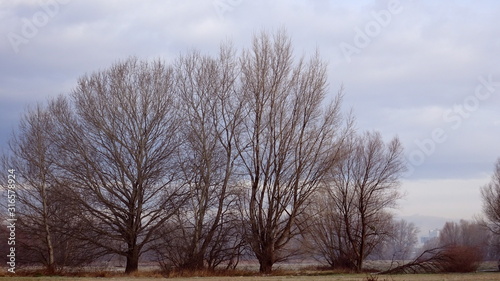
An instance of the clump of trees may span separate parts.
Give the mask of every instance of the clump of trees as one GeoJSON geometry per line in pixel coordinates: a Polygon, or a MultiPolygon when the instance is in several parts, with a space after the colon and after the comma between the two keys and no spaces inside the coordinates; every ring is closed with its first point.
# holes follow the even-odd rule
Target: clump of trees
{"type": "Polygon", "coordinates": [[[19,174],[19,208],[17,214],[23,233],[37,233],[22,239],[30,263],[44,264],[50,273],[65,266],[86,264],[109,254],[126,258],[125,273],[136,272],[142,256],[153,253],[164,268],[197,269],[235,266],[241,257],[251,255],[259,261],[261,273],[269,273],[274,265],[308,249],[311,255],[332,265],[361,270],[365,259],[382,245],[397,236],[398,227],[389,211],[400,197],[398,180],[405,169],[402,146],[397,137],[386,143],[378,132],[357,133],[351,116],[342,114],[342,90],[327,103],[328,88],[325,64],[317,52],[309,58],[295,58],[290,38],[282,31],[271,35],[264,32],[254,37],[251,47],[238,54],[230,45],[223,45],[216,56],[203,55],[195,51],[181,56],[172,64],[131,58],[113,65],[107,69],[82,76],[73,91],[27,110],[10,144],[10,151],[3,159],[3,164],[19,174]]]}
{"type": "Polygon", "coordinates": [[[419,254],[410,262],[400,265],[385,272],[386,273],[427,273],[450,272],[472,272],[476,271],[483,260],[490,258],[491,240],[492,236],[483,223],[479,221],[470,222],[462,219],[459,223],[455,222],[446,222],[440,232],[440,236],[426,242],[419,254]]]}
{"type": "Polygon", "coordinates": [[[453,222],[447,222],[440,233],[439,242],[443,248],[444,254],[450,259],[445,265],[443,270],[447,272],[474,272],[479,266],[479,264],[487,255],[490,238],[490,234],[484,226],[484,225],[478,222],[470,222],[462,219],[459,223],[453,222]]]}

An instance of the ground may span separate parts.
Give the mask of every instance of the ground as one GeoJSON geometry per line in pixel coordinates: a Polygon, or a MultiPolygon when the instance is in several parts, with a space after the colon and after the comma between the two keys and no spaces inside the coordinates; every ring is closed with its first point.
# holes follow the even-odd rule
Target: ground
{"type": "MultiPolygon", "coordinates": [[[[482,262],[477,273],[430,274],[379,275],[366,273],[360,274],[354,274],[340,273],[336,271],[319,271],[313,266],[305,264],[281,264],[276,266],[276,270],[274,274],[278,274],[283,276],[228,276],[206,277],[163,278],[156,267],[143,267],[135,276],[125,277],[121,267],[118,272],[108,271],[95,271],[112,274],[94,275],[89,276],[103,276],[101,277],[34,277],[6,276],[6,270],[0,273],[0,281],[65,281],[69,280],[84,281],[116,281],[120,280],[129,281],[155,281],[159,280],[176,281],[328,281],[420,281],[500,281],[500,272],[498,271],[497,262],[482,262]]],[[[368,269],[372,268],[374,271],[396,266],[383,261],[368,261],[366,265],[368,269]]],[[[242,265],[242,273],[246,274],[254,272],[256,275],[257,265],[251,263],[242,265]]],[[[201,272],[199,276],[208,276],[201,272]]]]}
{"type": "Polygon", "coordinates": [[[109,278],[80,278],[58,277],[0,277],[0,281],[6,280],[13,281],[64,281],[68,280],[87,281],[95,281],[99,280],[103,281],[112,280],[137,281],[153,281],[158,280],[181,281],[269,281],[324,281],[328,280],[335,281],[396,281],[472,281],[500,281],[500,272],[479,272],[481,273],[461,274],[429,274],[407,275],[380,275],[354,274],[340,274],[325,276],[275,276],[269,277],[265,276],[251,277],[212,277],[176,278],[172,278],[168,279],[164,278],[125,278],[121,277],[109,278]]]}

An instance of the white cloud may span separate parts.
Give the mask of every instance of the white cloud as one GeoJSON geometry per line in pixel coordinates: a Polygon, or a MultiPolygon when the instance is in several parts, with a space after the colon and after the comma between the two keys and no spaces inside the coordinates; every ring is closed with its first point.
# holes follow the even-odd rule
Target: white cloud
{"type": "Polygon", "coordinates": [[[466,179],[459,180],[455,179],[420,180],[404,181],[402,187],[406,194],[406,198],[400,201],[399,212],[402,216],[408,216],[417,214],[427,216],[436,216],[454,219],[471,219],[475,216],[481,215],[482,201],[480,194],[480,188],[489,181],[489,176],[485,176],[480,178],[466,179]]]}

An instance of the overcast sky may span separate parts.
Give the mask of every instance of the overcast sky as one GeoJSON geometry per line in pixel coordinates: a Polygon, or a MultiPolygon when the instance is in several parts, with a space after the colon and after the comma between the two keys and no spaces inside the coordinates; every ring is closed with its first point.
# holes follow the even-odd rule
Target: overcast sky
{"type": "Polygon", "coordinates": [[[293,41],[297,57],[310,54],[317,48],[329,66],[330,93],[333,97],[343,83],[345,90],[344,110],[354,110],[359,130],[379,130],[387,140],[398,135],[405,147],[410,172],[404,178],[402,188],[406,195],[397,213],[403,215],[416,214],[468,219],[481,212],[480,187],[488,182],[496,160],[500,155],[500,1],[400,1],[256,0],[137,1],[127,0],[48,0],[40,1],[16,0],[0,1],[0,149],[5,150],[7,141],[26,107],[56,95],[69,93],[79,77],[86,73],[107,68],[113,63],[133,55],[145,59],[160,58],[169,63],[183,52],[193,49],[214,54],[222,41],[231,40],[237,48],[248,47],[253,34],[262,30],[273,31],[285,27],[293,41]]]}

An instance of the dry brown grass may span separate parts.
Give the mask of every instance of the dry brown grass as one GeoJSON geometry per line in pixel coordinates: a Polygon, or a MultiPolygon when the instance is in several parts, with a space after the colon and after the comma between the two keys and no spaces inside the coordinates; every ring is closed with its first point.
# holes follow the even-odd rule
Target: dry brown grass
{"type": "MultiPolygon", "coordinates": [[[[238,270],[230,271],[212,271],[208,270],[192,271],[173,271],[165,273],[154,267],[145,268],[141,271],[128,275],[117,271],[113,268],[87,268],[83,271],[67,272],[63,274],[66,276],[44,276],[43,271],[31,269],[31,270],[18,271],[16,275],[8,274],[6,269],[0,270],[0,281],[6,280],[21,281],[47,281],[51,280],[60,281],[72,280],[83,281],[111,280],[140,281],[170,280],[177,281],[286,281],[327,281],[325,280],[340,281],[467,281],[472,280],[487,281],[500,280],[500,272],[457,273],[449,274],[412,274],[390,275],[380,275],[367,273],[359,274],[355,274],[346,270],[333,270],[315,265],[302,265],[296,264],[295,266],[287,265],[282,265],[275,270],[272,275],[263,276],[258,274],[253,267],[242,268],[238,270]]],[[[497,262],[483,262],[479,270],[496,270],[497,266],[497,262]]],[[[380,265],[374,263],[368,267],[380,265]]]]}

